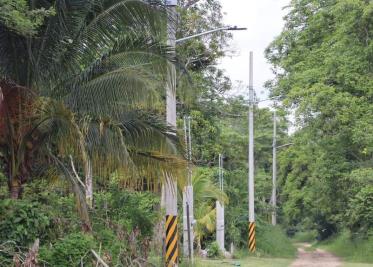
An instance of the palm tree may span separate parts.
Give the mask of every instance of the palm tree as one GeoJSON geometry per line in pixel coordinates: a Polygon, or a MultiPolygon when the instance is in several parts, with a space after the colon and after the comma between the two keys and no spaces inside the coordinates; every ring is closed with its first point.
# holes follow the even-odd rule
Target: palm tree
{"type": "Polygon", "coordinates": [[[215,230],[216,224],[216,211],[215,204],[218,199],[222,203],[228,203],[228,199],[225,193],[221,191],[219,187],[213,182],[215,173],[213,169],[202,168],[198,168],[192,178],[192,182],[194,193],[194,216],[197,222],[194,228],[194,233],[196,240],[198,252],[201,250],[201,242],[207,235],[215,230]]]}
{"type": "MultiPolygon", "coordinates": [[[[162,124],[157,116],[148,114],[158,114],[164,87],[167,64],[172,64],[169,48],[161,45],[165,27],[164,13],[160,4],[154,1],[150,3],[136,0],[42,0],[32,0],[30,6],[49,10],[53,8],[56,15],[45,18],[44,23],[34,35],[22,35],[0,23],[0,139],[1,159],[4,163],[11,197],[16,198],[20,197],[22,185],[29,180],[32,175],[41,171],[62,171],[65,177],[69,178],[78,193],[82,187],[82,182],[77,174],[80,169],[89,180],[92,176],[92,171],[109,172],[115,169],[126,170],[126,176],[151,178],[162,177],[164,172],[175,171],[181,162],[178,155],[178,142],[170,132],[175,131],[162,124]],[[82,167],[76,171],[74,160],[81,163],[82,167]]],[[[83,197],[79,196],[80,202],[84,202],[83,197]]]]}

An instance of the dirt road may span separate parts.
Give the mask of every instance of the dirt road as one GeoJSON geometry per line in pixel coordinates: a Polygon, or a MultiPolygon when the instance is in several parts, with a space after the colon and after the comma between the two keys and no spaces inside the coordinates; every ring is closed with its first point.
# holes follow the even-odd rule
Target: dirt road
{"type": "Polygon", "coordinates": [[[342,266],[340,259],[332,254],[326,251],[319,249],[314,250],[310,249],[311,245],[310,244],[302,243],[303,244],[298,244],[298,254],[297,259],[289,266],[292,267],[338,267],[342,266]]]}

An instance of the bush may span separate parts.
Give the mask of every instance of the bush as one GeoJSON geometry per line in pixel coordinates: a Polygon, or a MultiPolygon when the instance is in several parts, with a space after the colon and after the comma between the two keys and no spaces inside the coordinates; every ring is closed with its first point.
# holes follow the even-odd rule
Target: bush
{"type": "MultiPolygon", "coordinates": [[[[60,188],[53,188],[42,180],[28,184],[25,188],[22,200],[0,199],[0,266],[10,266],[14,255],[27,253],[28,247],[36,238],[40,239],[40,250],[41,262],[47,262],[47,266],[73,266],[79,263],[82,257],[96,244],[100,244],[102,254],[106,257],[105,261],[112,265],[128,266],[128,262],[140,258],[147,259],[150,248],[150,241],[153,235],[153,229],[160,217],[159,207],[159,199],[155,194],[125,191],[113,188],[108,191],[95,194],[95,208],[90,212],[93,229],[91,237],[81,234],[81,222],[77,210],[74,196],[60,188]],[[3,242],[8,240],[16,241],[2,246],[3,242]]],[[[87,266],[88,259],[86,257],[84,266],[87,266]]]]}
{"type": "MultiPolygon", "coordinates": [[[[80,233],[73,233],[58,241],[54,244],[50,246],[44,246],[40,248],[40,262],[45,264],[46,266],[61,267],[72,266],[70,267],[79,266],[81,262],[90,262],[86,259],[91,257],[90,250],[95,248],[95,244],[94,240],[92,236],[80,233]]],[[[90,265],[84,264],[85,267],[90,265]]]]}
{"type": "Polygon", "coordinates": [[[30,202],[26,200],[20,200],[7,199],[3,200],[0,200],[0,243],[7,241],[14,241],[17,245],[26,247],[32,243],[38,238],[41,240],[46,237],[48,233],[47,229],[51,227],[50,214],[40,203],[34,202],[30,202]]]}
{"type": "Polygon", "coordinates": [[[207,256],[210,258],[218,258],[222,256],[222,253],[219,246],[217,242],[212,242],[207,248],[207,256]]]}
{"type": "Polygon", "coordinates": [[[96,207],[92,215],[94,234],[95,239],[102,244],[104,250],[110,255],[113,260],[113,264],[120,264],[126,266],[128,261],[139,257],[147,259],[150,248],[150,241],[153,235],[153,229],[157,222],[160,218],[160,214],[156,208],[159,203],[159,198],[150,193],[131,192],[116,189],[112,189],[111,192],[99,193],[95,195],[96,207]]]}
{"type": "Polygon", "coordinates": [[[148,238],[152,236],[155,223],[160,218],[160,214],[156,211],[156,207],[159,203],[159,198],[150,193],[130,192],[117,189],[113,189],[110,193],[100,193],[95,195],[96,204],[96,208],[92,217],[99,217],[99,220],[92,220],[95,221],[102,222],[102,219],[106,219],[119,226],[124,230],[130,232],[137,228],[140,233],[140,238],[148,238]]]}

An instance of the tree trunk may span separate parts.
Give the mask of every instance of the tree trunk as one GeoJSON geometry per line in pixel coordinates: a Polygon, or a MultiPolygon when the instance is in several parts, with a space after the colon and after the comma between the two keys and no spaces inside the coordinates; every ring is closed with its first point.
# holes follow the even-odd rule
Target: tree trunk
{"type": "Polygon", "coordinates": [[[93,177],[92,170],[92,165],[91,160],[87,157],[85,164],[85,190],[86,200],[88,207],[92,209],[93,207],[93,184],[92,175],[93,177]]]}
{"type": "Polygon", "coordinates": [[[20,180],[16,177],[14,177],[10,179],[9,186],[10,197],[13,199],[19,199],[21,196],[22,188],[20,180]]]}

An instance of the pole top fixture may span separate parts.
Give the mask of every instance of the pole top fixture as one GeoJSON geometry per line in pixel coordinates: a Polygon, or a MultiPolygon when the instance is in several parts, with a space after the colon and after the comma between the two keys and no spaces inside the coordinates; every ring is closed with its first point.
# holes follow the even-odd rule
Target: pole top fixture
{"type": "Polygon", "coordinates": [[[234,31],[247,30],[247,28],[245,27],[231,26],[230,25],[227,29],[227,30],[234,31]]]}

